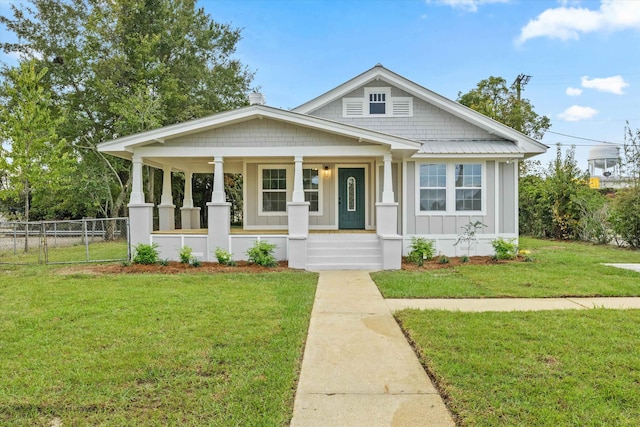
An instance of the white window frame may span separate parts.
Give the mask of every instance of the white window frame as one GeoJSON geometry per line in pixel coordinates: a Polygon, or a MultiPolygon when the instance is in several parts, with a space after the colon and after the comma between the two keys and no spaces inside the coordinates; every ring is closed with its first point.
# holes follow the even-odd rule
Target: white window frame
{"type": "Polygon", "coordinates": [[[342,114],[343,118],[353,118],[358,117],[362,118],[389,117],[413,117],[413,97],[391,97],[391,87],[364,87],[364,97],[354,97],[350,98],[346,97],[342,99],[342,114]],[[385,114],[370,114],[370,94],[385,94],[385,114]],[[407,111],[407,114],[393,114],[397,110],[407,111]]]}
{"type": "Polygon", "coordinates": [[[462,159],[455,161],[424,161],[415,163],[415,216],[482,216],[486,215],[487,190],[486,181],[486,176],[487,170],[485,161],[478,161],[462,159]],[[442,211],[435,211],[421,210],[420,205],[420,190],[422,189],[420,185],[420,166],[424,164],[446,164],[446,210],[442,211]],[[481,190],[481,210],[457,210],[456,205],[456,189],[467,189],[467,187],[456,187],[455,180],[455,167],[460,164],[479,164],[481,167],[481,186],[472,188],[481,190]]]}
{"type": "Polygon", "coordinates": [[[323,182],[325,178],[323,175],[323,166],[318,164],[303,164],[303,175],[305,170],[312,169],[317,169],[318,173],[318,190],[307,190],[303,188],[304,192],[310,191],[317,192],[318,196],[318,211],[313,211],[309,210],[309,216],[323,216],[323,182]]]}
{"type": "Polygon", "coordinates": [[[292,185],[291,174],[293,170],[292,165],[276,164],[265,164],[261,165],[258,165],[258,175],[257,179],[258,191],[258,215],[263,216],[287,216],[286,205],[284,211],[263,211],[263,195],[265,191],[275,191],[273,190],[265,190],[263,187],[263,181],[262,179],[264,170],[283,169],[286,171],[286,187],[284,191],[287,203],[291,199],[292,185]]]}
{"type": "MultiPolygon", "coordinates": [[[[278,169],[286,169],[286,188],[284,192],[286,193],[286,203],[291,202],[293,190],[294,178],[294,169],[293,165],[287,164],[258,164],[257,184],[258,200],[258,216],[286,216],[288,211],[263,211],[263,195],[264,191],[274,191],[272,190],[266,190],[262,187],[263,183],[262,180],[263,170],[278,169]]],[[[310,216],[323,216],[323,183],[324,179],[322,166],[315,164],[303,164],[303,171],[306,169],[317,169],[319,178],[318,193],[318,212],[309,211],[310,216]]],[[[303,188],[304,192],[308,191],[303,188]]]]}

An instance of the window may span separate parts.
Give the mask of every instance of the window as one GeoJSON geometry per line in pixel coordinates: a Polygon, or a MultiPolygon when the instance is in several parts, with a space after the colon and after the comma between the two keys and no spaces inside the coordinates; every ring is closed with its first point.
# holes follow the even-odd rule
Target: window
{"type": "Polygon", "coordinates": [[[478,211],[482,210],[482,201],[481,197],[482,193],[482,173],[480,164],[455,164],[455,198],[457,211],[478,211]]]}
{"type": "Polygon", "coordinates": [[[413,117],[413,97],[403,97],[391,96],[391,87],[365,87],[363,96],[359,97],[346,97],[342,99],[343,105],[343,117],[413,117]]]}
{"type": "Polygon", "coordinates": [[[420,166],[420,211],[446,211],[446,164],[424,164],[420,166]]]}
{"type": "Polygon", "coordinates": [[[311,212],[319,212],[319,185],[320,181],[319,170],[318,168],[312,168],[308,169],[303,169],[303,184],[305,201],[310,203],[309,210],[311,212]]]}
{"type": "Polygon", "coordinates": [[[416,194],[418,201],[417,213],[433,213],[452,214],[466,212],[483,212],[483,166],[479,163],[425,163],[418,166],[416,176],[418,183],[416,194]]]}
{"type": "Polygon", "coordinates": [[[369,114],[374,115],[378,114],[385,115],[386,113],[386,93],[369,93],[369,114]]]}
{"type": "Polygon", "coordinates": [[[286,212],[287,192],[287,170],[283,168],[281,169],[262,169],[262,212],[286,212]]]}
{"type": "Polygon", "coordinates": [[[357,210],[356,203],[356,181],[355,177],[351,176],[347,178],[346,184],[347,188],[346,190],[347,198],[347,212],[354,212],[357,210]]]}

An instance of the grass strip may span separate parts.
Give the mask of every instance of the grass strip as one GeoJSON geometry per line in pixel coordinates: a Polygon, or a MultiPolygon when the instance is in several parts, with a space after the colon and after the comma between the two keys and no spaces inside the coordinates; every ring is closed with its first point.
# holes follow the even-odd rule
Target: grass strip
{"type": "Polygon", "coordinates": [[[584,243],[548,241],[528,238],[520,238],[520,247],[531,250],[534,262],[503,263],[482,265],[471,265],[427,271],[388,271],[372,273],[372,277],[386,298],[429,298],[502,297],[558,297],[575,296],[582,297],[613,296],[640,296],[640,273],[604,265],[602,263],[640,263],[640,252],[607,246],[598,246],[584,243]]]}
{"type": "Polygon", "coordinates": [[[449,407],[462,426],[592,426],[601,425],[640,426],[640,353],[640,335],[637,326],[640,321],[640,310],[595,310],[494,313],[473,313],[406,310],[398,313],[397,317],[403,328],[414,342],[421,360],[446,398],[449,407]]]}

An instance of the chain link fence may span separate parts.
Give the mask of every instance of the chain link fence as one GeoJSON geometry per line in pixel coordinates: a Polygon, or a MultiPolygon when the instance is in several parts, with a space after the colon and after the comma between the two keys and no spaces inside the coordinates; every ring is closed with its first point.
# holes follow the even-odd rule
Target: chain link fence
{"type": "Polygon", "coordinates": [[[114,218],[100,219],[86,218],[81,220],[26,222],[0,222],[0,263],[18,264],[39,263],[53,264],[60,263],[101,262],[126,260],[130,259],[129,222],[127,218],[114,218]]]}

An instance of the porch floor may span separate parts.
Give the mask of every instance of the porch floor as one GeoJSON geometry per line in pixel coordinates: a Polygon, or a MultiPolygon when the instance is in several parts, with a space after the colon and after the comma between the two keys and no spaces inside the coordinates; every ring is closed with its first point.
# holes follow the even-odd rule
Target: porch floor
{"type": "MultiPolygon", "coordinates": [[[[288,229],[276,230],[271,229],[269,230],[247,230],[239,228],[230,228],[230,235],[284,235],[288,234],[288,229]]],[[[208,234],[208,229],[204,228],[198,229],[187,229],[161,230],[153,231],[152,234],[177,235],[204,235],[208,234]]],[[[326,230],[309,230],[309,234],[375,234],[376,230],[343,230],[330,229],[326,230]]]]}

